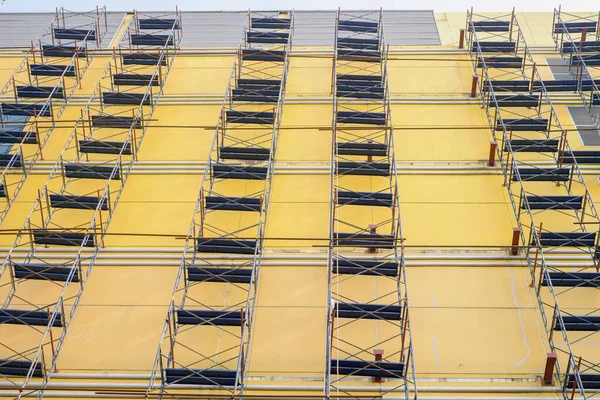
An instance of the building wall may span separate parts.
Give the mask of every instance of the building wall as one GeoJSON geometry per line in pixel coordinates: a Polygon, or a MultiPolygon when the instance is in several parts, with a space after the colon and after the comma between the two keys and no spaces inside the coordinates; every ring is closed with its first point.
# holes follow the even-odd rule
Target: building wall
{"type": "MultiPolygon", "coordinates": [[[[426,388],[449,378],[457,378],[460,386],[477,385],[476,378],[488,386],[519,385],[537,388],[536,378],[542,373],[548,348],[533,290],[529,286],[529,270],[522,257],[509,257],[507,251],[516,222],[499,167],[486,167],[492,136],[479,100],[469,97],[473,70],[468,54],[457,50],[458,30],[464,26],[464,14],[435,14],[437,26],[430,23],[433,13],[385,12],[386,36],[393,46],[388,66],[389,72],[402,219],[404,230],[416,371],[426,397],[436,397],[426,388]]],[[[209,54],[179,53],[115,214],[58,359],[59,373],[149,373],[152,367],[184,245],[180,237],[188,231],[234,56],[232,52],[210,55],[210,47],[236,47],[244,18],[244,13],[184,13],[184,48],[206,48],[209,54]]],[[[300,12],[297,19],[296,42],[303,52],[292,54],[267,225],[265,262],[260,272],[255,320],[250,347],[249,384],[321,385],[324,376],[327,292],[327,264],[324,238],[328,237],[332,106],[331,91],[331,49],[315,48],[332,45],[334,13],[300,12]]],[[[109,59],[100,54],[87,72],[75,100],[69,105],[35,169],[3,224],[2,230],[19,230],[72,129],[68,121],[75,120],[109,59]]],[[[554,54],[550,32],[552,14],[518,14],[529,42],[539,48],[535,56],[541,60],[554,54]]],[[[234,288],[215,285],[199,295],[214,306],[240,301],[242,295],[234,288]]],[[[0,83],[6,83],[20,59],[12,53],[0,58],[0,83]]],[[[200,349],[228,348],[234,339],[199,336],[200,349]]],[[[53,301],[40,282],[28,282],[27,287],[40,303],[53,301]]],[[[14,347],[27,346],[28,340],[11,327],[1,333],[14,347]]],[[[565,104],[554,104],[565,129],[574,128],[565,104]]],[[[600,198],[594,170],[584,175],[595,200],[600,198]]],[[[0,246],[5,253],[16,236],[8,231],[0,237],[0,246]]],[[[583,148],[576,131],[568,132],[573,149],[583,148]]],[[[363,227],[375,220],[374,214],[356,216],[363,227]]],[[[244,225],[244,221],[231,217],[226,222],[233,229],[244,225]]],[[[257,189],[250,184],[237,187],[241,196],[257,189]]],[[[371,178],[360,178],[355,183],[375,185],[371,178]]],[[[26,15],[22,25],[44,16],[26,15]]],[[[80,190],[91,191],[95,185],[82,182],[80,190]]],[[[65,225],[85,219],[84,211],[65,225]]],[[[374,292],[384,295],[387,288],[373,287],[374,292]]],[[[31,40],[40,34],[36,31],[26,32],[31,40]]],[[[551,76],[547,67],[539,67],[544,76],[551,76]]],[[[551,391],[538,396],[555,396],[551,391]]]]}

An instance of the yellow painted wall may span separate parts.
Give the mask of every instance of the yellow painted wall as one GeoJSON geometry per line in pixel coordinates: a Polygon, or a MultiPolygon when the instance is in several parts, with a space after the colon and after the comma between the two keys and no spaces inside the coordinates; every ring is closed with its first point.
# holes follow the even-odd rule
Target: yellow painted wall
{"type": "MultiPolygon", "coordinates": [[[[418,378],[534,378],[542,373],[548,348],[526,264],[504,257],[516,222],[499,169],[485,167],[492,138],[482,107],[468,98],[473,72],[467,55],[459,51],[433,54],[397,54],[389,61],[390,87],[394,101],[393,114],[395,149],[398,161],[402,224],[408,248],[408,278],[416,370],[418,378]],[[453,255],[501,255],[489,266],[453,259],[453,255]],[[425,264],[428,256],[438,258],[425,264]]],[[[159,104],[109,228],[105,244],[88,282],[57,363],[61,373],[149,372],[152,368],[185,241],[168,236],[187,234],[221,105],[233,61],[232,56],[192,56],[183,54],[177,57],[159,104]],[[135,236],[136,232],[166,236],[135,236]],[[180,171],[162,167],[180,165],[180,171]],[[142,265],[128,265],[129,261],[142,261],[142,265]],[[212,104],[198,104],[210,97],[212,104]]],[[[312,258],[313,265],[294,266],[272,260],[260,270],[254,328],[251,336],[249,377],[293,380],[310,377],[318,384],[324,378],[327,286],[326,243],[329,225],[331,131],[332,107],[330,99],[331,60],[292,56],[287,87],[288,104],[284,108],[268,217],[266,255],[312,258]]],[[[46,170],[31,175],[1,229],[20,229],[46,176],[46,170]]],[[[530,46],[550,46],[551,13],[517,14],[530,46]]],[[[449,13],[435,15],[444,50],[455,49],[465,14],[449,13]]],[[[241,301],[244,295],[224,283],[205,286],[199,296],[217,307],[241,301]]],[[[71,131],[69,125],[56,129],[44,151],[44,161],[55,161],[71,131]]],[[[98,56],[88,71],[77,94],[84,97],[92,91],[108,59],[98,56]]],[[[227,348],[236,342],[231,338],[218,338],[198,330],[197,351],[227,348]]],[[[0,335],[15,347],[33,345],[33,340],[13,326],[1,326],[0,335]]],[[[28,282],[22,289],[40,302],[52,302],[53,293],[38,282],[28,282]]],[[[213,216],[232,229],[245,225],[253,218],[233,213],[213,216]]],[[[0,83],[6,81],[20,59],[3,56],[0,60],[0,83]]],[[[57,222],[66,226],[88,219],[87,210],[58,217],[57,222]]],[[[351,187],[382,187],[377,178],[351,178],[345,184],[351,187]]],[[[363,227],[376,220],[379,216],[358,211],[348,216],[363,227]]],[[[543,215],[544,225],[559,228],[569,225],[567,218],[543,215]]],[[[564,104],[555,105],[564,128],[574,128],[564,104]]],[[[61,120],[75,120],[83,106],[79,103],[69,105],[61,120]]],[[[258,190],[251,184],[234,183],[231,188],[241,195],[258,190]]],[[[594,199],[600,199],[595,174],[585,175],[594,199]]],[[[372,339],[370,330],[358,328],[350,333],[359,341],[372,339]]],[[[569,141],[574,150],[583,147],[575,131],[569,131],[569,141]]],[[[6,250],[13,242],[14,234],[0,235],[0,245],[6,250]]],[[[85,192],[97,188],[98,182],[81,182],[79,189],[85,192]]],[[[546,66],[539,68],[544,77],[550,77],[546,66]]],[[[360,298],[357,286],[346,288],[360,298]]],[[[6,293],[8,286],[0,286],[0,294],[6,293]]],[[[5,274],[0,285],[10,282],[5,274]]],[[[578,298],[566,300],[576,306],[578,298]]]]}

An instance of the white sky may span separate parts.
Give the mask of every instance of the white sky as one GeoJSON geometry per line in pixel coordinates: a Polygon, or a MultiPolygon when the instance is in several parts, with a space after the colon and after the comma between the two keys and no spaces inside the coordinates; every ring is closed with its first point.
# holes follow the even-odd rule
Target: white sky
{"type": "MultiPolygon", "coordinates": [[[[416,1],[402,0],[246,0],[121,0],[56,0],[52,1],[44,0],[4,0],[4,4],[0,5],[0,13],[7,12],[33,12],[54,11],[56,6],[62,6],[70,10],[91,10],[97,5],[106,5],[108,11],[122,11],[131,10],[135,8],[144,11],[172,10],[177,5],[184,11],[213,10],[245,10],[249,8],[256,10],[294,8],[300,10],[317,9],[328,10],[340,7],[347,9],[383,8],[388,9],[432,9],[436,12],[464,11],[473,5],[475,11],[508,11],[515,5],[518,11],[551,11],[561,3],[545,0],[515,0],[509,2],[486,0],[420,0],[416,1]]],[[[572,11],[596,11],[600,9],[600,2],[596,0],[563,0],[562,9],[572,11]]]]}

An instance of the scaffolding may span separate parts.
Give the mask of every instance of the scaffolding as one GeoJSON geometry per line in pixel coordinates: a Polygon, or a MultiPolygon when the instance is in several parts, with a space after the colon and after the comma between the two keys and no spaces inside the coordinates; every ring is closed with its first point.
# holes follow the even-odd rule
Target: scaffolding
{"type": "Polygon", "coordinates": [[[370,379],[377,396],[403,391],[406,399],[411,391],[416,392],[412,342],[410,326],[403,239],[400,216],[398,186],[387,63],[388,50],[384,38],[383,12],[348,12],[337,10],[332,77],[333,109],[332,130],[330,224],[328,255],[328,293],[325,380],[325,396],[365,397],[341,386],[357,379],[370,379]],[[358,212],[368,207],[369,213],[358,212]],[[352,333],[361,330],[361,337],[352,333]],[[357,291],[358,286],[368,290],[357,291]]]}
{"type": "Polygon", "coordinates": [[[262,259],[275,158],[283,110],[294,24],[293,11],[249,13],[228,84],[183,253],[171,301],[163,329],[147,393],[159,391],[158,397],[171,396],[178,388],[187,387],[217,389],[228,395],[235,396],[243,394],[255,306],[257,285],[262,259]],[[205,253],[216,254],[216,258],[204,258],[205,253]]]}
{"type": "Polygon", "coordinates": [[[93,12],[72,12],[64,9],[56,10],[55,18],[46,29],[37,43],[32,42],[31,47],[8,81],[0,91],[0,95],[4,100],[0,105],[0,144],[7,149],[0,155],[0,165],[3,169],[0,181],[0,197],[4,198],[0,216],[1,225],[38,159],[43,159],[43,149],[61,117],[69,101],[77,89],[81,87],[81,81],[95,54],[95,50],[100,49],[107,30],[106,9],[97,7],[93,12]]]}
{"type": "Polygon", "coordinates": [[[112,55],[44,185],[38,192],[38,196],[0,269],[0,281],[6,296],[0,312],[0,378],[19,390],[19,397],[34,394],[42,396],[51,373],[56,371],[57,359],[68,329],[97,256],[142,141],[162,92],[181,40],[181,15],[177,10],[174,15],[148,16],[137,13],[127,26],[128,32],[112,55]],[[46,247],[63,246],[70,248],[60,260],[50,257],[46,247]],[[98,184],[94,190],[82,194],[82,189],[93,187],[92,181],[98,184]],[[34,388],[29,388],[30,381],[37,377],[34,388]]]}
{"type": "MultiPolygon", "coordinates": [[[[584,294],[585,288],[596,287],[600,279],[597,256],[599,216],[578,164],[578,159],[572,150],[550,99],[546,85],[552,81],[542,81],[514,13],[495,17],[476,14],[471,10],[467,15],[467,41],[481,99],[494,140],[489,163],[493,164],[493,152],[497,156],[519,227],[515,232],[525,250],[525,255],[531,274],[531,287],[535,288],[540,311],[551,351],[558,355],[555,375],[560,383],[564,399],[570,399],[577,391],[584,399],[592,396],[584,390],[596,384],[598,375],[590,377],[590,371],[594,370],[597,361],[580,358],[586,353],[593,357],[589,349],[595,334],[600,330],[599,309],[580,303],[585,296],[569,297],[567,309],[559,307],[559,300],[577,290],[584,294]],[[573,269],[546,262],[546,256],[567,251],[583,259],[584,267],[573,269]]],[[[513,255],[519,254],[517,246],[510,250],[513,255]]]]}
{"type": "Polygon", "coordinates": [[[591,115],[596,126],[600,126],[600,117],[596,106],[600,105],[600,94],[598,72],[600,65],[600,31],[598,30],[600,21],[600,14],[579,15],[563,12],[560,7],[554,9],[552,35],[556,48],[564,62],[572,79],[559,81],[560,86],[566,86],[565,90],[573,91],[579,94],[587,110],[591,115]]]}

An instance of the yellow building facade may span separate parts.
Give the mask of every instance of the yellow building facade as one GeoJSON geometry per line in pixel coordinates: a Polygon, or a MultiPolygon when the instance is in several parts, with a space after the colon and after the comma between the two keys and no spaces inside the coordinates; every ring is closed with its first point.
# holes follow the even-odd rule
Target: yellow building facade
{"type": "Polygon", "coordinates": [[[1,231],[0,397],[107,398],[399,398],[445,399],[592,398],[600,387],[600,352],[594,335],[600,328],[597,249],[600,141],[596,141],[598,92],[595,64],[600,50],[597,13],[431,13],[439,44],[402,44],[401,24],[388,24],[386,10],[330,12],[330,38],[322,47],[294,41],[301,11],[249,12],[235,30],[240,47],[183,45],[195,32],[184,12],[126,13],[109,29],[104,8],[88,13],[61,11],[47,17],[50,27],[32,47],[5,47],[0,55],[2,94],[1,164],[3,168],[1,231]]]}

